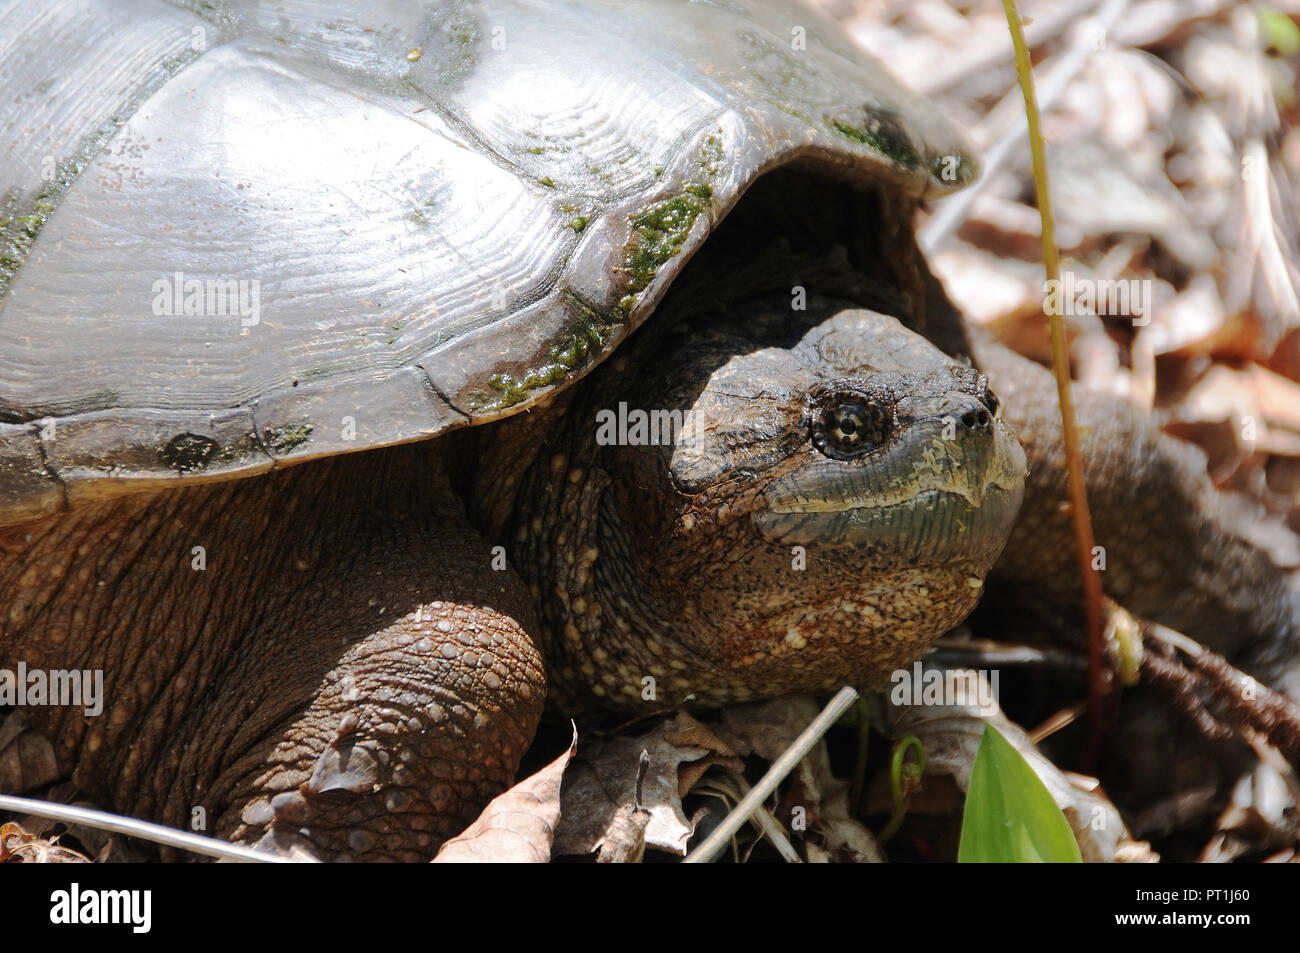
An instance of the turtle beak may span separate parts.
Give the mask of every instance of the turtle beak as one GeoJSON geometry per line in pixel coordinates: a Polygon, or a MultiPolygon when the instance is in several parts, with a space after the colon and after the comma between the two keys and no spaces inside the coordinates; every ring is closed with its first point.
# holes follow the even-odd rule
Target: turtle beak
{"type": "Polygon", "coordinates": [[[898,401],[898,430],[885,445],[861,457],[844,460],[827,458],[811,448],[768,484],[753,519],[763,535],[794,545],[864,547],[876,553],[892,553],[910,564],[971,559],[991,566],[1007,540],[1022,501],[1027,459],[1017,437],[978,398],[966,392],[954,391],[927,396],[910,396],[898,401]]]}

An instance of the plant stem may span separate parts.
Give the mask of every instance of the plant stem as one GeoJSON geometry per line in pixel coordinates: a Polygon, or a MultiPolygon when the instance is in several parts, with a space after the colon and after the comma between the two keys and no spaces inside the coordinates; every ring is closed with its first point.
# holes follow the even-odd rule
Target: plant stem
{"type": "MultiPolygon", "coordinates": [[[[1104,637],[1101,580],[1093,562],[1095,541],[1088,507],[1078,433],[1071,391],[1068,352],[1063,316],[1058,313],[1048,313],[1053,362],[1063,426],[1070,504],[1084,589],[1089,643],[1088,716],[1088,738],[1084,756],[1085,768],[1090,770],[1100,753],[1101,731],[1101,704],[1104,684],[1102,667],[1104,637]]],[[[1016,65],[1026,110],[1036,195],[1041,221],[1042,253],[1048,282],[1059,282],[1059,256],[1055,238],[1043,141],[1032,76],[1032,66],[1015,0],[1002,0],[1015,53],[1016,65]]]]}

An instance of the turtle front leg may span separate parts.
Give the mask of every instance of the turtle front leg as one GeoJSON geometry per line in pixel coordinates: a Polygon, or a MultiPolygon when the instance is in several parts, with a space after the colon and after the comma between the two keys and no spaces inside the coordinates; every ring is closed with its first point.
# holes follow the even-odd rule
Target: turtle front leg
{"type": "MultiPolygon", "coordinates": [[[[245,656],[234,684],[281,685],[285,691],[308,689],[311,697],[301,711],[268,732],[220,776],[206,800],[230,805],[216,822],[217,835],[283,852],[297,846],[324,860],[425,860],[475,818],[482,807],[510,784],[539,721],[546,693],[542,657],[529,632],[533,624],[528,594],[513,572],[490,570],[491,550],[471,529],[453,500],[429,521],[398,520],[355,539],[353,551],[336,561],[341,575],[321,592],[326,601],[303,600],[294,632],[245,656]],[[329,672],[308,686],[294,673],[323,671],[329,672]]],[[[232,723],[212,726],[218,736],[238,736],[238,706],[220,705],[218,717],[232,723]]]]}
{"type": "Polygon", "coordinates": [[[299,845],[312,855],[329,860],[426,860],[442,842],[468,825],[487,802],[510,784],[539,721],[545,690],[541,657],[518,618],[464,595],[459,600],[426,602],[391,624],[347,646],[303,713],[241,759],[225,776],[237,779],[219,799],[235,805],[218,820],[216,834],[281,852],[299,845]]]}
{"type": "Polygon", "coordinates": [[[215,483],[114,500],[0,534],[0,590],[6,602],[0,627],[0,659],[22,661],[32,670],[87,671],[103,677],[99,707],[30,704],[23,713],[52,743],[60,771],[70,774],[82,797],[118,812],[200,832],[274,845],[302,844],[321,858],[425,858],[510,782],[539,720],[546,689],[530,594],[513,571],[494,563],[490,545],[471,526],[444,470],[441,447],[418,444],[304,464],[254,480],[215,483]]]}

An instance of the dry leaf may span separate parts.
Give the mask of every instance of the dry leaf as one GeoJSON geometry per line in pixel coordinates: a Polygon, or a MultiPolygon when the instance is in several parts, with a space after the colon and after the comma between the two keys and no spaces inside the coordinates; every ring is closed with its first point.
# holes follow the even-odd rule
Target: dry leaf
{"type": "Polygon", "coordinates": [[[812,696],[800,695],[732,707],[723,711],[714,729],[717,736],[738,756],[745,757],[753,754],[769,761],[777,760],[817,716],[822,708],[812,696]]]}
{"type": "Polygon", "coordinates": [[[1240,778],[1234,787],[1228,804],[1218,820],[1216,833],[1198,859],[1203,862],[1229,863],[1250,852],[1293,847],[1300,842],[1300,827],[1295,818],[1295,798],[1286,780],[1272,765],[1261,762],[1255,764],[1250,772],[1240,778]]]}
{"type": "Polygon", "coordinates": [[[1138,171],[1129,156],[1084,139],[1048,151],[1049,177],[1061,248],[1076,247],[1067,241],[1062,226],[1073,226],[1086,239],[1099,239],[1113,233],[1141,234],[1153,236],[1188,267],[1207,268],[1218,258],[1218,250],[1208,235],[1194,227],[1180,193],[1169,181],[1161,168],[1138,171]]]}
{"type": "Polygon", "coordinates": [[[45,838],[28,832],[17,823],[10,822],[0,825],[0,862],[21,863],[90,863],[89,859],[82,854],[57,844],[57,838],[45,838]]]}
{"type": "MultiPolygon", "coordinates": [[[[584,746],[584,752],[573,764],[564,786],[562,817],[555,843],[556,854],[589,854],[600,849],[618,820],[620,810],[633,803],[641,751],[647,751],[650,761],[642,785],[642,805],[651,815],[645,830],[645,845],[683,855],[694,827],[686,817],[681,803],[683,767],[707,760],[707,765],[726,762],[739,772],[742,766],[725,744],[703,725],[685,713],[679,713],[637,738],[613,738],[584,746]]],[[[692,780],[697,779],[702,771],[692,772],[692,780]]]]}
{"type": "Polygon", "coordinates": [[[560,812],[560,790],[565,771],[577,748],[576,728],[569,749],[549,765],[510,789],[490,802],[478,819],[462,834],[446,842],[434,859],[433,863],[544,863],[549,861],[560,812]]]}

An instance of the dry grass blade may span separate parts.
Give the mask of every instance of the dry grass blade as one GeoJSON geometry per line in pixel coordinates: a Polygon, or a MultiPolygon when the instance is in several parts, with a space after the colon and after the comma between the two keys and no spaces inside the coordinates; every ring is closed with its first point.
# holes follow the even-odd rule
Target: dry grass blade
{"type": "MultiPolygon", "coordinates": [[[[1095,544],[1086,494],[1079,438],[1070,385],[1070,365],[1063,316],[1053,311],[1049,316],[1053,363],[1062,420],[1071,511],[1085,596],[1089,639],[1088,720],[1089,728],[1085,764],[1092,765],[1099,753],[1101,728],[1101,698],[1103,691],[1103,646],[1104,640],[1102,590],[1099,573],[1092,562],[1095,544]]],[[[1015,0],[1002,0],[1014,47],[1025,107],[1037,199],[1041,222],[1043,259],[1048,282],[1059,282],[1059,262],[1047,175],[1045,152],[1033,82],[1031,62],[1015,0]]]]}
{"type": "Polygon", "coordinates": [[[781,782],[798,764],[844,712],[849,708],[858,697],[857,689],[845,685],[831,700],[820,714],[771,767],[761,780],[744,797],[735,809],[703,843],[686,857],[684,863],[708,863],[723,850],[733,835],[765,802],[781,782]]]}
{"type": "MultiPolygon", "coordinates": [[[[755,821],[762,832],[768,838],[783,860],[789,863],[801,863],[802,861],[792,843],[786,835],[782,826],[765,806],[760,805],[754,815],[755,821]]],[[[740,790],[746,794],[752,789],[743,778],[738,778],[740,790]]]]}

